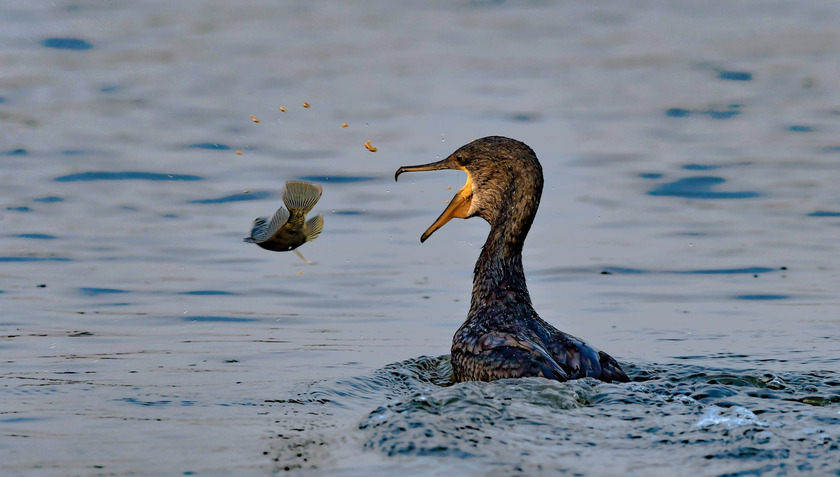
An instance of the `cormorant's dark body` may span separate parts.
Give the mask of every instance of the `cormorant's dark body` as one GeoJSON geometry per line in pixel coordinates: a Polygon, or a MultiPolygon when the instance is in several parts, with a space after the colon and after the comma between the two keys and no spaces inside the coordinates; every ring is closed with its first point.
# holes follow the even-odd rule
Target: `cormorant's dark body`
{"type": "Polygon", "coordinates": [[[589,346],[581,340],[560,331],[540,318],[532,306],[522,266],[522,247],[537,211],[543,187],[542,169],[533,150],[522,142],[502,137],[494,136],[477,140],[462,147],[443,161],[425,165],[399,168],[397,176],[403,172],[444,169],[459,169],[468,172],[467,184],[461,189],[441,216],[421,237],[421,242],[453,217],[465,218],[479,216],[491,224],[491,230],[475,266],[471,304],[467,319],[453,337],[451,358],[454,381],[482,380],[487,381],[504,378],[538,376],[561,381],[586,377],[592,377],[607,382],[630,381],[617,362],[610,356],[589,346]]]}

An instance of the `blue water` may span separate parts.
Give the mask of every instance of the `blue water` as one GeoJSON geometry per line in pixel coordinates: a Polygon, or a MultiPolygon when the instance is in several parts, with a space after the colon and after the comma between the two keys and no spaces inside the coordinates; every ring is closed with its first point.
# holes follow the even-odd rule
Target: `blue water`
{"type": "Polygon", "coordinates": [[[441,475],[830,475],[840,473],[836,455],[840,433],[838,196],[840,115],[836,42],[840,5],[813,0],[793,4],[747,1],[722,7],[708,3],[574,2],[233,2],[186,0],[179,2],[5,2],[0,7],[0,132],[0,254],[1,464],[8,475],[203,475],[441,475]],[[618,358],[634,381],[626,384],[532,380],[450,384],[449,346],[470,305],[472,270],[489,227],[478,218],[451,221],[422,245],[419,239],[467,179],[461,171],[437,171],[391,180],[398,167],[440,160],[473,139],[496,134],[517,138],[535,149],[543,168],[546,187],[522,257],[533,304],[545,320],[618,358]],[[288,179],[317,182],[324,194],[311,213],[324,215],[324,232],[298,249],[310,262],[241,242],[255,219],[281,207],[280,190],[288,179]]]}
{"type": "Polygon", "coordinates": [[[191,295],[205,295],[209,296],[216,295],[233,295],[234,293],[228,291],[218,290],[196,290],[194,291],[181,292],[184,294],[191,295]]]}
{"type": "Polygon", "coordinates": [[[49,38],[42,41],[43,46],[49,48],[69,50],[75,50],[79,51],[93,49],[93,45],[89,42],[85,40],[76,38],[49,38]]]}
{"type": "Polygon", "coordinates": [[[192,203],[205,204],[214,204],[232,202],[245,201],[262,200],[273,196],[272,192],[267,191],[250,191],[247,193],[241,193],[233,194],[217,198],[205,199],[198,199],[191,201],[192,203]]]}
{"type": "Polygon", "coordinates": [[[184,320],[194,322],[231,322],[229,323],[238,322],[249,322],[258,321],[255,319],[237,317],[217,316],[189,316],[184,318],[184,320]]]}
{"type": "Polygon", "coordinates": [[[333,183],[340,184],[360,182],[366,181],[377,180],[377,177],[354,176],[340,175],[326,175],[320,176],[306,175],[296,178],[299,180],[316,182],[333,183]]]}
{"type": "Polygon", "coordinates": [[[0,262],[33,262],[52,261],[61,262],[70,261],[71,259],[63,257],[46,257],[24,256],[0,256],[0,262]]]}
{"type": "Polygon", "coordinates": [[[703,110],[692,110],[681,108],[671,108],[666,111],[667,116],[675,118],[683,118],[691,116],[705,116],[714,119],[729,119],[738,116],[742,112],[739,105],[735,104],[722,108],[715,108],[703,110]]]}
{"type": "Polygon", "coordinates": [[[783,300],[791,298],[791,297],[787,295],[769,294],[750,294],[746,295],[740,295],[733,297],[741,300],[783,300]]]}
{"type": "Polygon", "coordinates": [[[128,291],[119,289],[99,288],[82,288],[79,290],[82,295],[88,296],[109,295],[125,293],[128,293],[128,291]]]}
{"type": "Polygon", "coordinates": [[[204,149],[224,151],[232,149],[228,145],[217,143],[196,143],[186,146],[189,148],[204,149]]]}
{"type": "Polygon", "coordinates": [[[720,70],[718,73],[718,78],[722,80],[735,81],[752,81],[753,78],[752,73],[748,72],[738,71],[730,71],[720,70]]]}
{"type": "Polygon", "coordinates": [[[695,199],[744,199],[758,197],[759,193],[752,191],[731,191],[733,192],[713,190],[717,186],[726,182],[725,178],[708,176],[692,177],[684,178],[668,183],[663,184],[647,193],[654,196],[671,196],[695,199]]]}
{"type": "Polygon", "coordinates": [[[160,181],[193,181],[202,180],[201,177],[194,175],[172,174],[145,172],[119,172],[94,171],[90,172],[80,173],[66,175],[54,178],[56,182],[72,182],[122,180],[137,180],[160,181]]]}

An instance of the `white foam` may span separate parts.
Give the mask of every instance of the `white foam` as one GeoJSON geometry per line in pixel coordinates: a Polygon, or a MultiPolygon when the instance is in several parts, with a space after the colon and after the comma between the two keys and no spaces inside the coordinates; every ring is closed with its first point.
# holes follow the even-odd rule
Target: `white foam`
{"type": "Polygon", "coordinates": [[[729,428],[747,425],[767,426],[767,423],[759,420],[753,412],[743,407],[734,407],[730,409],[723,409],[717,406],[711,406],[702,417],[695,425],[697,427],[707,427],[723,425],[729,428]]]}

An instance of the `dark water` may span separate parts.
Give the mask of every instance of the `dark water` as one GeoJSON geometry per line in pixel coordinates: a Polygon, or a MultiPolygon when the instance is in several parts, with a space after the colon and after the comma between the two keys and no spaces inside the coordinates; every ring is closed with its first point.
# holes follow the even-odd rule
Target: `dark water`
{"type": "Polygon", "coordinates": [[[231,2],[187,0],[179,2],[4,2],[0,8],[0,459],[4,475],[131,475],[400,474],[753,475],[838,475],[840,358],[840,194],[840,6],[827,2],[503,2],[231,2]],[[522,258],[535,307],[544,319],[618,358],[635,380],[629,384],[528,380],[448,385],[450,339],[467,313],[473,265],[489,227],[477,219],[450,222],[423,245],[418,239],[465,180],[459,172],[422,173],[394,183],[397,167],[434,161],[474,138],[500,134],[524,141],[537,152],[545,173],[545,192],[522,258]],[[285,180],[317,181],[325,191],[314,212],[324,214],[324,233],[300,251],[315,264],[241,242],[254,218],[275,212],[285,180]]]}
{"type": "MultiPolygon", "coordinates": [[[[319,457],[347,432],[338,425],[307,426],[307,421],[320,422],[369,410],[358,425],[362,448],[392,457],[428,458],[449,469],[504,474],[667,474],[684,465],[703,475],[731,474],[742,475],[837,474],[837,463],[840,390],[840,375],[834,370],[815,370],[806,374],[784,373],[777,375],[755,369],[739,370],[676,364],[632,364],[627,369],[633,383],[607,384],[590,379],[560,383],[537,378],[449,384],[450,368],[447,355],[437,358],[424,357],[387,366],[369,376],[312,383],[288,399],[274,401],[283,406],[281,422],[295,414],[301,427],[273,435],[272,454],[277,462],[275,470],[319,469],[319,457]]],[[[363,470],[372,472],[393,470],[393,464],[377,464],[363,470]]]]}

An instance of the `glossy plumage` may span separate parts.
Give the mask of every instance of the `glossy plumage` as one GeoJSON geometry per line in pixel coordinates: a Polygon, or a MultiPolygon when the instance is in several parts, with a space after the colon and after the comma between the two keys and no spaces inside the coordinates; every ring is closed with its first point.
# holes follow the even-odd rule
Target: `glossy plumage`
{"type": "Polygon", "coordinates": [[[619,364],[610,356],[589,346],[583,341],[560,331],[540,318],[532,306],[525,279],[522,263],[522,248],[538,208],[543,186],[542,168],[533,150],[522,142],[503,137],[493,136],[474,141],[460,148],[444,160],[426,165],[401,167],[395,177],[405,172],[451,169],[458,169],[467,172],[467,182],[436,221],[421,237],[422,242],[452,218],[482,217],[492,226],[475,266],[471,304],[467,319],[454,336],[451,357],[454,381],[482,380],[487,381],[503,378],[538,376],[563,381],[590,376],[608,382],[629,380],[619,364]]]}

